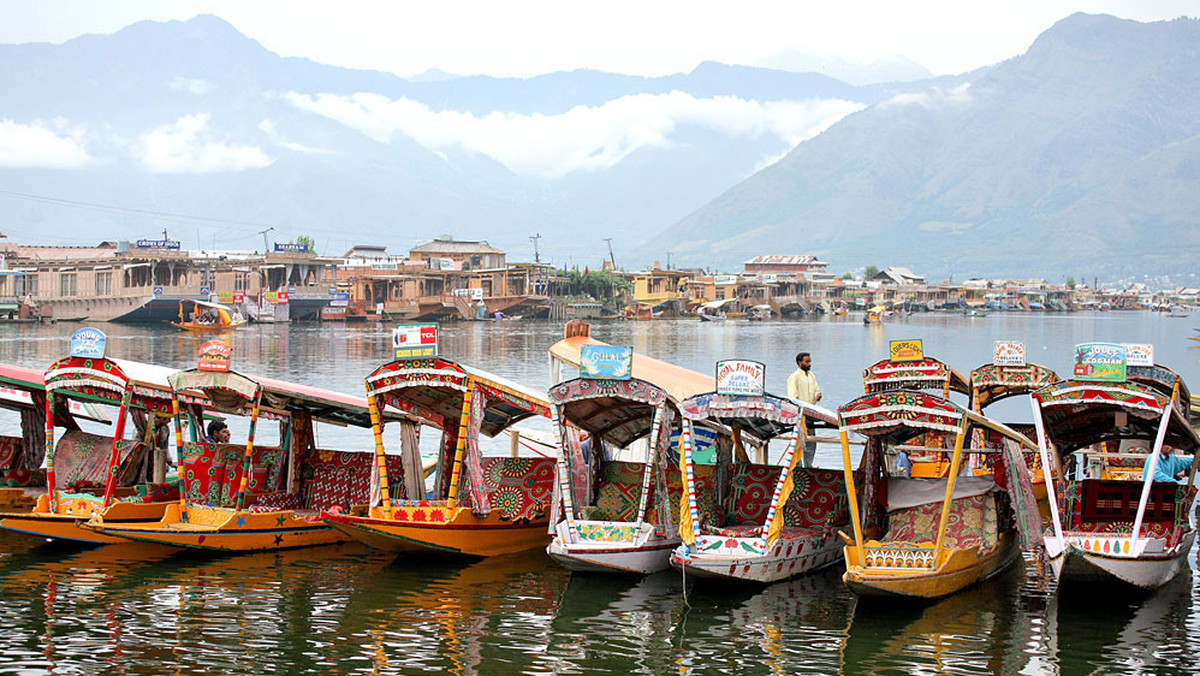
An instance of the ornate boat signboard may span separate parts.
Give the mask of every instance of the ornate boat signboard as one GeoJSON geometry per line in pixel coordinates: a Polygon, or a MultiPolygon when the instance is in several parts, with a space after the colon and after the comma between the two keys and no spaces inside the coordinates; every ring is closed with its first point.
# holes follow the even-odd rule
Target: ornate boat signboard
{"type": "Polygon", "coordinates": [[[89,327],[76,331],[71,338],[69,355],[73,357],[101,359],[105,356],[106,344],[106,337],[104,333],[97,329],[89,327]]]}
{"type": "Polygon", "coordinates": [[[765,365],[760,362],[744,360],[726,360],[717,362],[716,367],[716,394],[758,397],[764,396],[765,391],[765,365]]]}
{"type": "Polygon", "coordinates": [[[399,324],[394,330],[392,339],[395,359],[403,359],[431,358],[438,356],[438,324],[399,324]]]}
{"type": "Polygon", "coordinates": [[[909,339],[903,340],[890,341],[889,346],[890,360],[894,362],[901,362],[920,361],[924,359],[923,344],[920,339],[909,339]]]}
{"type": "Polygon", "coordinates": [[[995,341],[993,351],[993,359],[992,363],[997,366],[1024,366],[1026,363],[1026,347],[1023,342],[1015,341],[995,341]]]}
{"type": "Polygon", "coordinates": [[[1124,382],[1126,378],[1126,364],[1127,348],[1124,344],[1106,343],[1087,343],[1076,346],[1073,373],[1073,377],[1078,380],[1112,382],[1124,382]]]}
{"type": "Polygon", "coordinates": [[[587,379],[626,380],[632,377],[632,367],[633,353],[632,348],[606,345],[586,345],[581,349],[580,364],[580,377],[587,379]]]}

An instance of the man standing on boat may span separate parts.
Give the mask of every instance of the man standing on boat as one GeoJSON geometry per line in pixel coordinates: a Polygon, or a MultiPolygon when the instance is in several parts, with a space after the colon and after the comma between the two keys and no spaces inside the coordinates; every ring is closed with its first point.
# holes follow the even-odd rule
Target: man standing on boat
{"type": "MultiPolygon", "coordinates": [[[[1180,482],[1185,479],[1192,464],[1193,458],[1177,456],[1172,453],[1172,448],[1164,444],[1161,448],[1160,456],[1155,469],[1154,482],[1180,482]]],[[[1153,456],[1148,456],[1143,470],[1143,481],[1149,469],[1153,456]]]]}
{"type": "MultiPolygon", "coordinates": [[[[790,400],[811,404],[815,404],[821,399],[822,395],[820,387],[815,376],[811,371],[812,359],[809,352],[799,352],[796,357],[797,370],[787,380],[787,393],[790,400]]],[[[803,467],[813,467],[816,445],[816,441],[805,441],[801,463],[803,467]]],[[[807,428],[807,435],[812,436],[815,432],[810,422],[807,428]]]]}

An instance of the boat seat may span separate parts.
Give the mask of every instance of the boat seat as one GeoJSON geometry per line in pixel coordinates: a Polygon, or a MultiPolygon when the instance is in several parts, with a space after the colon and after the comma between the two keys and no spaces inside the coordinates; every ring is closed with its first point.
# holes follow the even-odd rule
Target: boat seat
{"type": "MultiPolygon", "coordinates": [[[[963,549],[973,547],[994,545],[998,540],[1000,526],[995,496],[995,492],[952,500],[944,540],[945,546],[963,549]]],[[[943,506],[941,502],[929,502],[892,511],[888,513],[889,527],[881,542],[936,543],[943,506]]]]}
{"type": "Polygon", "coordinates": [[[528,521],[540,518],[548,512],[553,493],[556,460],[551,458],[484,457],[481,462],[483,477],[492,509],[498,511],[502,519],[512,521],[528,521]]]}
{"type": "Polygon", "coordinates": [[[595,492],[595,504],[581,507],[579,511],[582,520],[628,522],[636,519],[641,493],[643,464],[631,462],[619,462],[613,461],[604,463],[600,471],[595,492]]]}
{"type": "MultiPolygon", "coordinates": [[[[1143,485],[1140,480],[1134,481],[1090,479],[1077,482],[1068,482],[1058,496],[1059,509],[1067,529],[1088,532],[1104,532],[1108,524],[1129,524],[1130,530],[1136,517],[1143,485]]],[[[1160,524],[1170,527],[1187,521],[1186,510],[1195,494],[1195,489],[1172,483],[1153,483],[1143,519],[1143,525],[1160,524]]]]}
{"type": "MultiPolygon", "coordinates": [[[[54,458],[55,474],[55,488],[59,490],[73,489],[77,487],[102,488],[106,481],[113,443],[111,438],[78,430],[72,430],[63,434],[56,445],[54,458]]],[[[127,485],[132,482],[147,448],[141,441],[121,440],[116,443],[120,459],[119,485],[127,485]]]]}
{"type": "Polygon", "coordinates": [[[21,437],[5,436],[0,436],[0,472],[17,469],[18,455],[21,447],[22,441],[21,437]]]}
{"type": "MultiPolygon", "coordinates": [[[[186,494],[189,502],[217,507],[233,507],[236,503],[236,496],[241,484],[245,451],[245,446],[229,444],[211,444],[203,442],[186,442],[184,449],[184,460],[186,471],[186,494]]],[[[248,486],[250,494],[272,492],[279,481],[283,454],[280,449],[271,447],[259,447],[254,449],[251,461],[251,476],[248,486]]]]}
{"type": "MultiPolygon", "coordinates": [[[[376,468],[376,457],[373,453],[330,450],[318,450],[305,456],[300,473],[301,479],[300,495],[303,509],[326,510],[337,507],[347,510],[354,505],[368,504],[371,500],[370,491],[371,477],[376,468]]],[[[385,463],[391,493],[401,489],[404,485],[402,459],[399,455],[385,455],[385,463]]]]}

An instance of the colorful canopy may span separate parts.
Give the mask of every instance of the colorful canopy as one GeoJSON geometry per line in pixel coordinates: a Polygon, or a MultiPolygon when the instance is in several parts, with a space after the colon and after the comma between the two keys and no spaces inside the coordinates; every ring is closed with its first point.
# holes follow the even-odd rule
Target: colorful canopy
{"type": "Polygon", "coordinates": [[[656,408],[668,401],[673,402],[664,390],[640,379],[618,380],[596,380],[579,378],[555,385],[549,391],[549,398],[561,411],[561,418],[570,424],[623,448],[633,441],[647,435],[653,426],[656,408]]]}
{"type": "Polygon", "coordinates": [[[963,377],[945,363],[933,357],[927,357],[914,361],[893,361],[889,359],[883,359],[863,370],[864,389],[867,394],[891,390],[941,390],[944,395],[951,391],[970,395],[970,386],[963,377]]]}
{"type": "Polygon", "coordinates": [[[834,427],[838,421],[832,412],[817,406],[795,402],[770,394],[761,397],[722,395],[709,392],[691,397],[680,402],[680,411],[687,418],[695,422],[707,421],[716,422],[727,427],[739,429],[760,439],[769,439],[794,430],[802,413],[806,419],[834,427]]]}
{"type": "Polygon", "coordinates": [[[974,369],[970,374],[970,383],[972,391],[972,409],[978,411],[1003,398],[1027,393],[1053,383],[1059,379],[1056,373],[1050,368],[1029,362],[1023,366],[1002,366],[988,363],[974,369]]]}
{"type": "Polygon", "coordinates": [[[1163,412],[1170,408],[1170,417],[1164,443],[1178,450],[1190,452],[1200,446],[1200,439],[1178,407],[1173,406],[1170,398],[1151,387],[1136,382],[1112,383],[1068,380],[1062,381],[1034,392],[1032,396],[1039,405],[1046,435],[1061,454],[1068,454],[1080,448],[1104,441],[1127,439],[1156,439],[1163,412]]]}

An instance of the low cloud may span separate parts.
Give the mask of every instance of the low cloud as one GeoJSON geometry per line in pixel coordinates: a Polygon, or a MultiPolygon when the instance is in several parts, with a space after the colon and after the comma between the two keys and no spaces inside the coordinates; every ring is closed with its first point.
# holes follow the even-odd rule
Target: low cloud
{"type": "Polygon", "coordinates": [[[190,79],[177,77],[168,83],[168,87],[173,90],[185,91],[198,96],[203,96],[213,91],[214,85],[209,81],[202,79],[190,79]]]}
{"type": "Polygon", "coordinates": [[[193,174],[223,172],[234,172],[268,166],[274,161],[256,147],[235,144],[213,138],[208,126],[209,116],[205,114],[194,114],[179,118],[173,124],[161,126],[142,136],[135,145],[134,154],[147,170],[157,173],[184,173],[193,174]]]}
{"type": "Polygon", "coordinates": [[[75,168],[85,166],[93,162],[84,145],[84,132],[82,128],[70,127],[66,121],[59,118],[47,124],[39,121],[31,124],[22,124],[9,119],[0,119],[0,167],[21,168],[75,168]]]}
{"type": "Polygon", "coordinates": [[[284,138],[278,131],[274,123],[268,119],[263,119],[258,126],[259,130],[263,132],[270,141],[283,148],[291,151],[314,154],[332,154],[330,151],[318,148],[307,146],[284,138]]]}
{"type": "Polygon", "coordinates": [[[948,106],[960,106],[969,104],[973,102],[973,98],[969,90],[971,83],[965,83],[947,91],[935,88],[917,92],[905,93],[897,95],[880,103],[880,108],[914,105],[918,105],[928,109],[940,108],[948,106]]]}
{"type": "Polygon", "coordinates": [[[336,120],[383,144],[401,136],[409,137],[435,153],[457,148],[491,157],[519,175],[553,179],[575,172],[608,169],[638,149],[670,145],[672,134],[681,126],[705,127],[731,136],[757,138],[770,133],[791,146],[817,134],[846,115],[863,107],[860,103],[838,100],[762,102],[731,97],[697,98],[677,91],[661,95],[641,94],[614,99],[596,107],[579,106],[557,115],[494,112],[483,116],[454,111],[437,112],[422,103],[404,98],[392,100],[376,94],[362,93],[349,96],[326,94],[311,96],[288,91],[282,98],[297,108],[336,120]]]}

